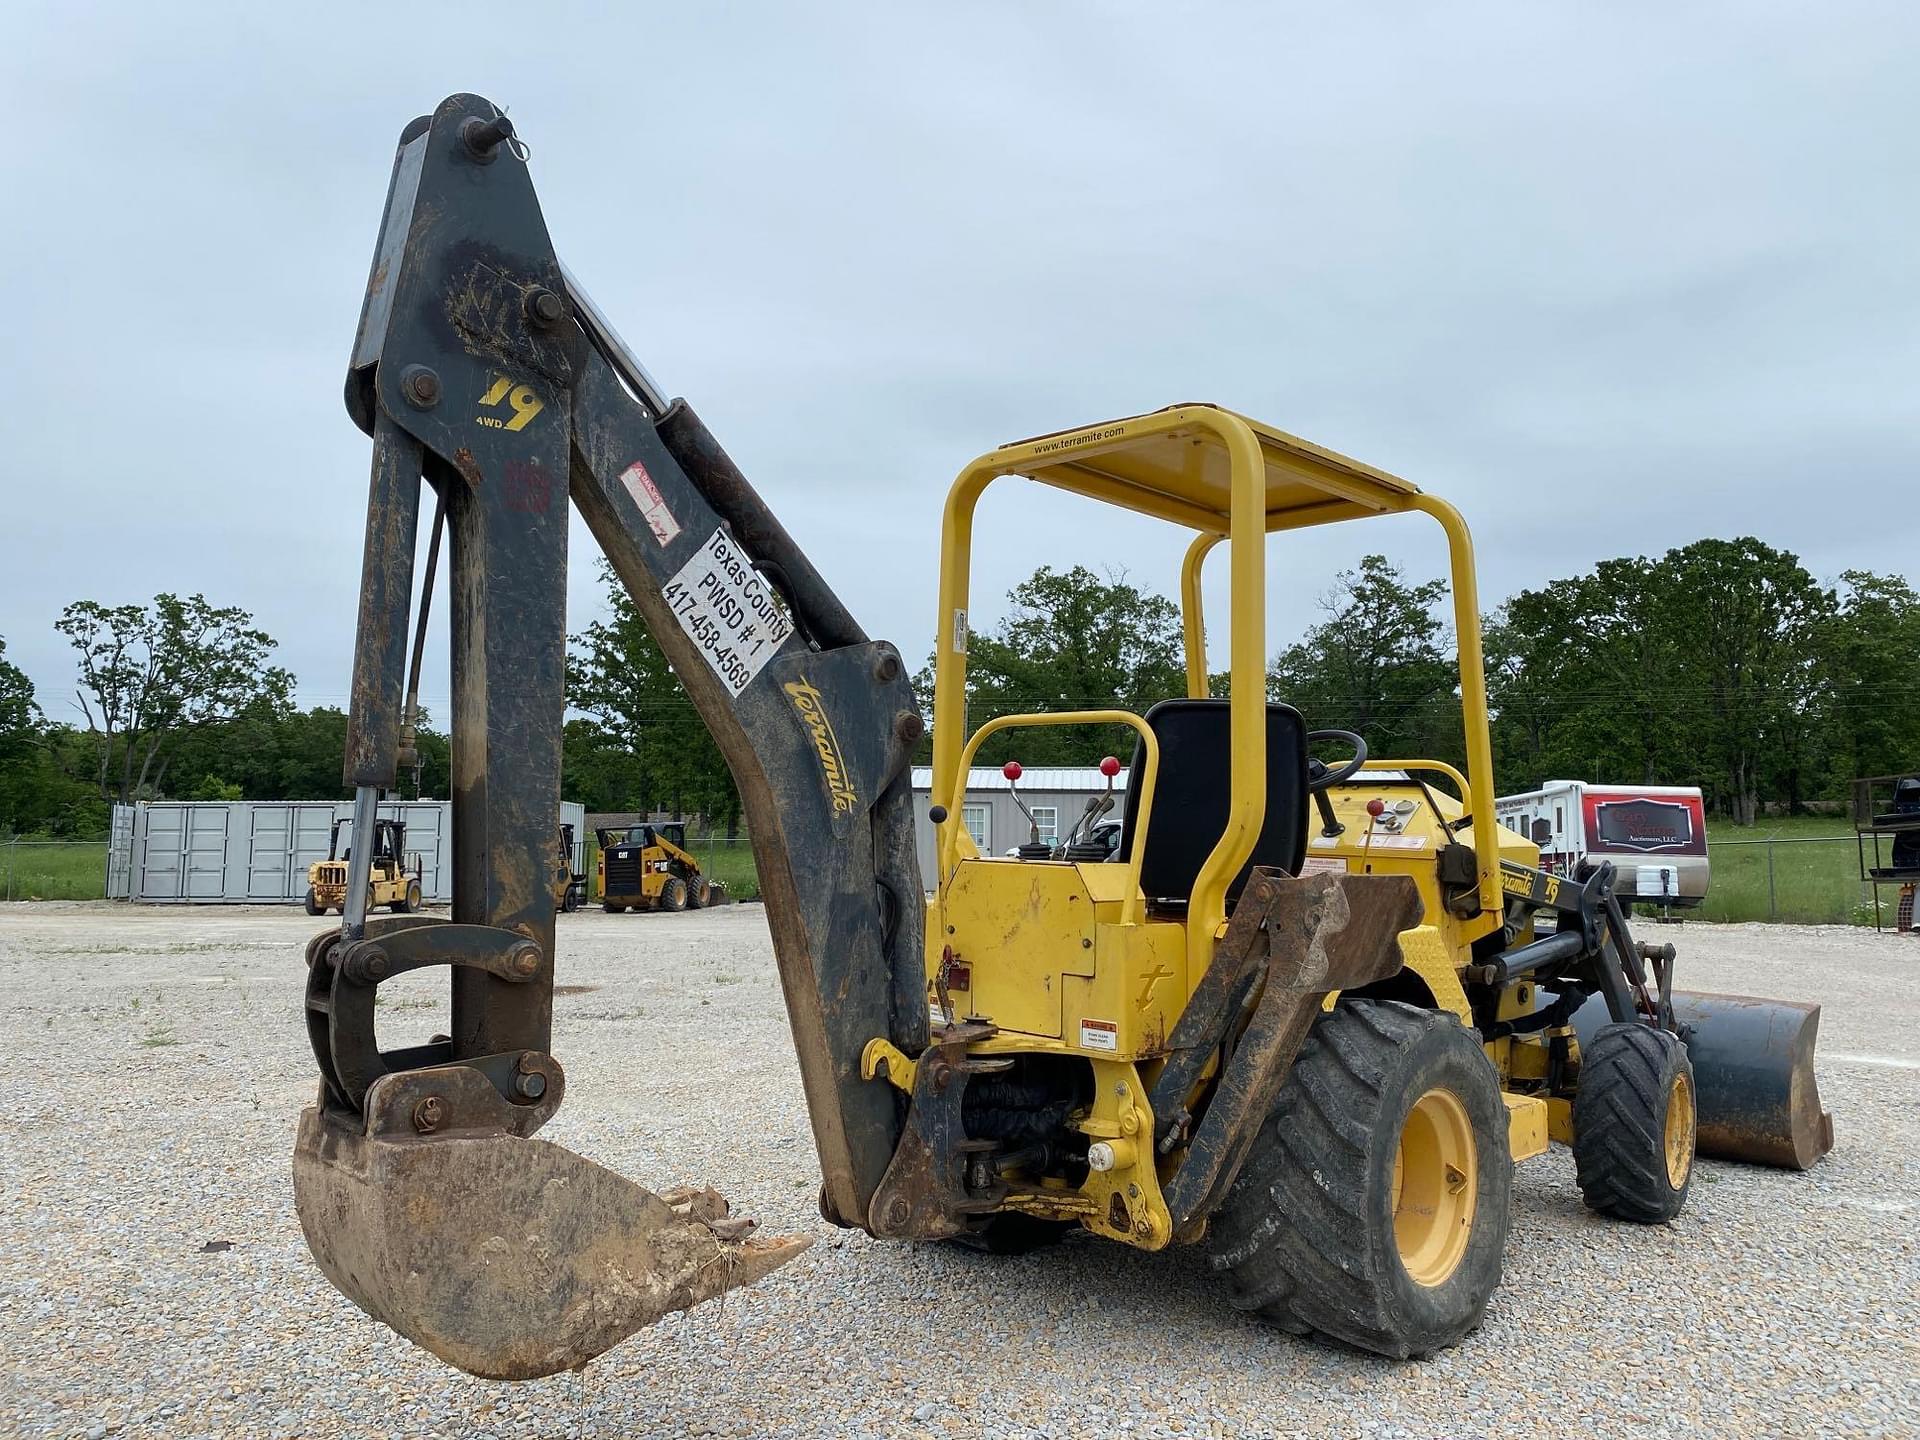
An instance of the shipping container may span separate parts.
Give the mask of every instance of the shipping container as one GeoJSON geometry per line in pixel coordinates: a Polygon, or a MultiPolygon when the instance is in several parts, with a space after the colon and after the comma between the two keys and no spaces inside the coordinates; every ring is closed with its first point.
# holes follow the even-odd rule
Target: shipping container
{"type": "MultiPolygon", "coordinates": [[[[110,898],[162,903],[301,903],[305,897],[309,864],[327,857],[333,823],[342,821],[341,850],[351,845],[352,801],[162,802],[114,807],[107,859],[106,893],[110,898]]],[[[449,800],[383,801],[378,814],[405,823],[407,856],[419,855],[423,895],[429,904],[450,902],[452,867],[452,808],[449,800]]],[[[563,802],[555,825],[556,845],[561,823],[574,826],[573,870],[586,869],[585,808],[563,802]]]]}

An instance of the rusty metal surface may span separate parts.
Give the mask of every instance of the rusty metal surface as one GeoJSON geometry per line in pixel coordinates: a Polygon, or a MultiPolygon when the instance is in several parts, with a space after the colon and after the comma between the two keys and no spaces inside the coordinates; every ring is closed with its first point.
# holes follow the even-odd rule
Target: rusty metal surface
{"type": "MultiPolygon", "coordinates": [[[[1821,1106],[1814,1063],[1821,1006],[1817,1004],[1676,990],[1672,997],[1675,1018],[1685,1038],[1694,1073],[1697,1119],[1697,1151],[1706,1156],[1799,1170],[1808,1169],[1833,1147],[1833,1118],[1821,1106]]],[[[1574,1015],[1575,1028],[1583,1044],[1610,1019],[1603,1005],[1592,999],[1574,1015]]]]}
{"type": "Polygon", "coordinates": [[[381,413],[375,423],[356,640],[343,777],[347,787],[393,787],[396,777],[419,501],[422,446],[394,420],[381,413]]]}
{"type": "Polygon", "coordinates": [[[523,1381],[580,1366],[659,1317],[757,1280],[806,1249],[807,1237],[739,1238],[742,1226],[710,1190],[657,1195],[548,1141],[473,1131],[401,1140],[359,1134],[310,1107],[302,1116],[294,1157],[298,1214],[311,1251],[327,1277],[367,1313],[451,1364],[483,1378],[523,1381]]]}
{"type": "Polygon", "coordinates": [[[996,1175],[987,1185],[968,1188],[967,1163],[971,1157],[998,1148],[994,1140],[969,1140],[963,1122],[963,1103],[968,1082],[974,1075],[1001,1072],[1014,1063],[1008,1059],[968,1059],[966,1048],[997,1033],[992,1025],[969,1021],[934,1028],[930,1047],[918,1059],[907,1121],[891,1161],[870,1203],[865,1228],[880,1238],[940,1239],[961,1235],[972,1217],[998,1209],[1009,1189],[996,1175]]]}
{"type": "Polygon", "coordinates": [[[1177,1239],[1189,1238],[1226,1195],[1276,1098],[1297,1053],[1328,992],[1363,986],[1396,974],[1403,964],[1396,937],[1418,922],[1423,908],[1411,876],[1319,874],[1296,878],[1266,874],[1257,892],[1250,881],[1222,943],[1233,943],[1237,926],[1251,956],[1265,960],[1265,982],[1252,1015],[1242,1030],[1180,1166],[1163,1191],[1177,1239]],[[1266,942],[1264,950],[1244,937],[1255,926],[1266,942]],[[1248,914],[1250,895],[1260,908],[1248,914]]]}
{"type": "Polygon", "coordinates": [[[746,548],[754,554],[792,605],[807,634],[824,649],[866,644],[867,635],[760,497],[714,435],[684,399],[675,399],[657,421],[662,443],[746,548]]]}
{"type": "MultiPolygon", "coordinates": [[[[880,641],[814,651],[803,637],[808,629],[830,635],[836,622],[830,613],[795,614],[799,626],[737,694],[730,692],[676,617],[663,589],[723,526],[720,512],[680,464],[605,360],[595,352],[581,366],[574,402],[573,500],[676,672],[731,769],[746,815],[830,1212],[846,1222],[866,1226],[871,1198],[893,1156],[902,1123],[890,1086],[860,1077],[859,1056],[869,1040],[882,1035],[914,1054],[927,1035],[922,946],[924,902],[913,845],[909,769],[915,739],[895,727],[900,715],[918,715],[909,678],[896,648],[880,641]],[[625,478],[637,467],[645,473],[680,530],[664,542],[650,529],[625,478]]],[[[735,509],[755,502],[743,491],[729,497],[735,509]]],[[[790,595],[796,608],[810,604],[804,588],[790,595]]]]}
{"type": "Polygon", "coordinates": [[[1286,872],[1267,867],[1254,868],[1229,921],[1226,934],[1217,942],[1211,963],[1183,1009],[1167,1040],[1168,1057],[1148,1096],[1163,1154],[1171,1141],[1185,1138],[1191,1117],[1184,1108],[1197,1083],[1226,1040],[1268,967],[1267,920],[1278,886],[1289,879],[1286,872]]]}

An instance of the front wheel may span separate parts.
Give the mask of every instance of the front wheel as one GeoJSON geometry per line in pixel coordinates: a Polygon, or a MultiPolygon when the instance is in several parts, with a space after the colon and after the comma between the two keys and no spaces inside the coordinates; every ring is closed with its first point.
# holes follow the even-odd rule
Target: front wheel
{"type": "Polygon", "coordinates": [[[1651,1224],[1672,1220],[1683,1208],[1691,1180],[1697,1127],[1693,1073],[1686,1047],[1675,1035],[1646,1023],[1630,1022],[1604,1026],[1583,1050],[1573,1109],[1575,1175],[1587,1205],[1598,1212],[1629,1221],[1651,1224]]]}
{"type": "Polygon", "coordinates": [[[705,908],[710,905],[712,888],[711,881],[703,875],[694,879],[689,890],[688,902],[690,908],[705,908]]]}
{"type": "Polygon", "coordinates": [[[1394,1359],[1421,1356],[1456,1343],[1478,1326],[1500,1278],[1510,1215],[1511,1162],[1506,1114],[1496,1073],[1477,1040],[1451,1015],[1390,1001],[1352,999],[1317,1019],[1231,1191],[1212,1220],[1211,1264],[1231,1277],[1237,1303],[1297,1334],[1317,1333],[1394,1359]]]}
{"type": "Polygon", "coordinates": [[[305,900],[305,911],[310,916],[318,917],[326,914],[326,907],[319,905],[314,889],[310,886],[306,891],[305,900]]]}

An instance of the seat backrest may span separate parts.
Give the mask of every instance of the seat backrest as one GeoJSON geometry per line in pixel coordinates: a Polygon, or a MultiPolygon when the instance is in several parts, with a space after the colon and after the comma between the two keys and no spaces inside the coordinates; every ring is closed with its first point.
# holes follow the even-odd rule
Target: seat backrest
{"type": "MultiPolygon", "coordinates": [[[[1144,717],[1159,743],[1160,765],[1140,873],[1142,891],[1150,899],[1187,901],[1201,867],[1225,831],[1230,807],[1230,713],[1227,699],[1178,699],[1157,703],[1144,717]]],[[[1236,898],[1254,865],[1276,867],[1297,875],[1305,854],[1308,811],[1306,726],[1298,712],[1284,704],[1268,703],[1266,719],[1266,804],[1263,828],[1248,860],[1227,888],[1228,902],[1236,898]]],[[[1144,742],[1136,742],[1124,812],[1120,857],[1131,857],[1140,838],[1137,821],[1138,784],[1145,767],[1144,742]]]]}

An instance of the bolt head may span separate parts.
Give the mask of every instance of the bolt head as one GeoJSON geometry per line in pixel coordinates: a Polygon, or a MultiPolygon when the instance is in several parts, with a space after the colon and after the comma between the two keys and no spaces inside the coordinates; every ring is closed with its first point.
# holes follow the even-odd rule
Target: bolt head
{"type": "Polygon", "coordinates": [[[904,1226],[911,1219],[911,1205],[904,1196],[896,1196],[887,1203],[886,1220],[889,1227],[896,1229],[904,1226]]]}
{"type": "Polygon", "coordinates": [[[427,1096],[417,1103],[413,1112],[413,1122],[416,1129],[422,1133],[428,1133],[438,1128],[445,1118],[445,1109],[443,1101],[437,1096],[427,1096]]]}
{"type": "Polygon", "coordinates": [[[891,652],[883,652],[876,662],[874,669],[875,678],[882,683],[890,683],[898,678],[901,668],[899,657],[891,652]]]}
{"type": "Polygon", "coordinates": [[[528,293],[526,301],[526,313],[532,323],[543,327],[556,325],[567,316],[567,306],[561,296],[549,289],[536,288],[528,293]]]}
{"type": "Polygon", "coordinates": [[[924,720],[917,713],[910,711],[903,711],[897,716],[894,727],[896,737],[903,743],[913,743],[919,740],[925,730],[924,720]]]}
{"type": "Polygon", "coordinates": [[[389,959],[384,951],[376,949],[365,953],[362,958],[362,970],[368,978],[377,980],[385,977],[389,971],[389,959]]]}
{"type": "Polygon", "coordinates": [[[517,950],[512,957],[512,967],[515,972],[524,977],[531,977],[539,970],[541,956],[537,948],[530,946],[525,946],[517,950]]]}
{"type": "Polygon", "coordinates": [[[546,1087],[546,1078],[537,1072],[520,1075],[516,1082],[516,1090],[522,1096],[531,1100],[538,1100],[544,1095],[546,1087]]]}
{"type": "Polygon", "coordinates": [[[401,386],[403,396],[410,405],[423,409],[431,408],[439,402],[442,390],[440,378],[433,370],[425,366],[411,365],[402,371],[401,386]]]}

